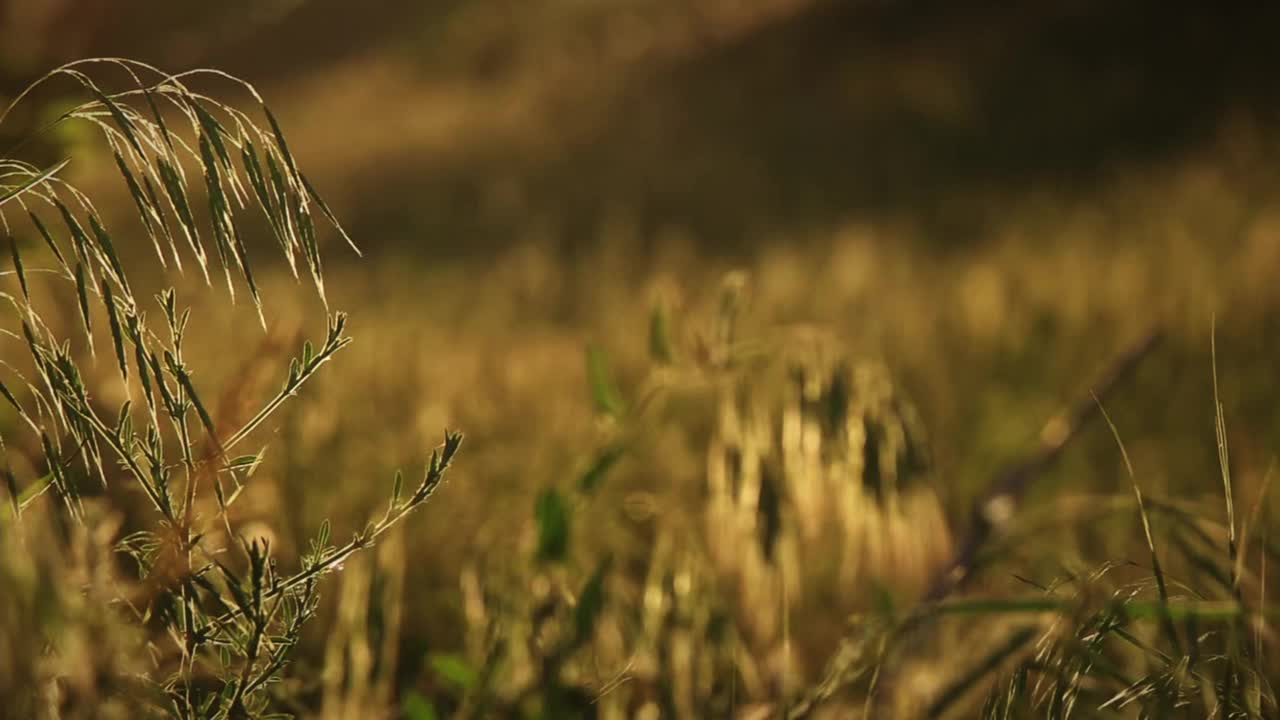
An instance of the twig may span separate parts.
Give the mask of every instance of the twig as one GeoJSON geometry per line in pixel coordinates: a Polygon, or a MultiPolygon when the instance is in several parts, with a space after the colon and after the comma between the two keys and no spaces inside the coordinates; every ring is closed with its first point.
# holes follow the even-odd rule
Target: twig
{"type": "Polygon", "coordinates": [[[1067,447],[1100,413],[1099,401],[1109,396],[1163,340],[1164,334],[1158,327],[1113,361],[1105,373],[1094,383],[1092,391],[1052,418],[1041,431],[1041,444],[1034,452],[1009,466],[999,474],[989,490],[975,502],[972,512],[972,522],[968,537],[961,543],[951,562],[934,575],[924,600],[928,603],[943,599],[970,579],[975,569],[978,554],[996,530],[1006,524],[1033,481],[1052,467],[1067,447]]]}

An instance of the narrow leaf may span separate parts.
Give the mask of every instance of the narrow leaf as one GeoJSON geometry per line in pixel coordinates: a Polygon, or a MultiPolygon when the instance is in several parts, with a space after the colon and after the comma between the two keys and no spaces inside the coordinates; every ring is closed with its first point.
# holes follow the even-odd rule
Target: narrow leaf
{"type": "Polygon", "coordinates": [[[590,641],[593,635],[597,621],[603,611],[606,599],[605,582],[612,565],[612,556],[606,556],[599,564],[579,594],[578,601],[574,609],[574,627],[575,633],[573,647],[580,647],[590,641]]]}
{"type": "Polygon", "coordinates": [[[589,468],[581,477],[579,481],[579,489],[586,494],[595,490],[613,467],[621,458],[625,452],[625,448],[619,444],[610,446],[600,453],[589,468]]]}
{"type": "Polygon", "coordinates": [[[335,215],[323,199],[305,176],[299,175],[304,187],[308,194],[320,209],[322,213],[329,222],[342,237],[357,256],[362,256],[361,251],[338,221],[335,215]]]}
{"type": "Polygon", "coordinates": [[[111,285],[105,277],[101,277],[99,283],[102,301],[107,313],[110,331],[118,365],[122,378],[127,384],[128,378],[128,363],[125,352],[123,335],[117,315],[118,311],[111,285]]]}
{"type": "Polygon", "coordinates": [[[39,217],[33,212],[28,211],[28,214],[33,224],[60,264],[64,269],[68,267],[67,263],[59,248],[46,227],[39,217]]]}
{"type": "Polygon", "coordinates": [[[476,687],[478,680],[478,674],[463,657],[455,654],[433,654],[430,658],[430,664],[434,672],[444,679],[464,690],[470,691],[476,687]]]}
{"type": "Polygon", "coordinates": [[[92,230],[100,248],[107,257],[108,263],[121,287],[124,293],[128,295],[130,291],[125,272],[109,235],[97,216],[89,213],[88,219],[92,230]]]}
{"type": "Polygon", "coordinates": [[[608,358],[604,351],[594,346],[590,346],[587,350],[587,372],[592,398],[598,412],[615,417],[619,416],[623,413],[624,407],[620,394],[611,377],[609,370],[608,358]]]}
{"type": "Polygon", "coordinates": [[[535,508],[538,533],[536,559],[543,562],[561,562],[567,557],[570,531],[570,509],[563,495],[554,488],[548,488],[538,498],[535,508]]]}
{"type": "Polygon", "coordinates": [[[666,308],[661,304],[656,304],[652,310],[650,318],[650,325],[649,342],[651,359],[661,365],[670,365],[674,360],[674,352],[672,340],[670,334],[669,319],[666,308]]]}
{"type": "Polygon", "coordinates": [[[133,200],[145,230],[153,245],[162,266],[167,264],[155,225],[157,214],[125,160],[118,150],[113,148],[113,154],[118,170],[125,182],[130,195],[133,200]]]}
{"type": "Polygon", "coordinates": [[[95,352],[94,347],[89,307],[86,275],[83,263],[77,262],[75,269],[75,276],[80,312],[87,340],[91,353],[95,352]]]}
{"type": "Polygon", "coordinates": [[[45,171],[31,178],[25,182],[7,191],[0,195],[0,205],[1,205],[31,189],[31,188],[44,182],[61,170],[71,161],[69,159],[65,159],[45,171]]]}
{"type": "Polygon", "coordinates": [[[21,258],[16,239],[10,238],[10,243],[11,256],[15,271],[19,280],[22,293],[25,300],[29,303],[30,299],[29,290],[25,270],[21,258]]]}

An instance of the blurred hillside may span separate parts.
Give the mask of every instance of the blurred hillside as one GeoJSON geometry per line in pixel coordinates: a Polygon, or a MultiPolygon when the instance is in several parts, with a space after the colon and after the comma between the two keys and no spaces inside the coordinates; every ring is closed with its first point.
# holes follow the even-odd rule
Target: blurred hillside
{"type": "Polygon", "coordinates": [[[733,251],[757,245],[771,232],[822,229],[869,217],[909,224],[930,242],[948,246],[980,239],[1013,208],[1083,198],[1087,202],[1116,175],[1158,179],[1189,154],[1219,151],[1224,133],[1250,173],[1265,173],[1276,101],[1271,79],[1280,59],[1268,35],[1278,11],[1152,3],[1052,2],[1014,10],[988,3],[661,0],[426,3],[277,0],[192,7],[163,2],[92,0],[39,3],[7,0],[0,16],[0,88],[13,89],[59,61],[96,55],[137,57],[167,69],[214,66],[257,82],[298,137],[299,151],[369,247],[502,247],[534,227],[569,245],[588,243],[620,213],[648,240],[665,230],[688,232],[701,247],[733,251]]]}

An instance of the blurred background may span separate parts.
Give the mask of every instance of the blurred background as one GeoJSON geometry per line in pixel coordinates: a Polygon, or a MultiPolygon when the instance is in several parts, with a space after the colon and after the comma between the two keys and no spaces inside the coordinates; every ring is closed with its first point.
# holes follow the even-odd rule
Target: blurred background
{"type": "MultiPolygon", "coordinates": [[[[773,701],[818,679],[849,614],[874,602],[884,582],[910,595],[970,525],[970,508],[998,470],[1036,447],[1045,421],[1088,390],[1109,361],[1156,326],[1168,340],[1106,402],[1148,493],[1200,501],[1221,516],[1210,350],[1215,321],[1220,390],[1241,506],[1254,503],[1280,433],[1274,378],[1280,339],[1280,50],[1273,37],[1280,10],[1245,4],[1046,2],[1024,6],[979,2],[775,0],[503,0],[445,1],[234,0],[201,4],[123,0],[0,0],[0,101],[58,64],[89,56],[128,56],[173,72],[214,66],[256,84],[289,136],[291,149],[365,254],[359,259],[332,233],[324,239],[331,306],[350,311],[355,343],[275,426],[251,523],[287,548],[302,546],[325,516],[348,528],[381,505],[393,468],[415,466],[450,426],[469,436],[452,481],[363,576],[364,592],[333,581],[340,632],[316,628],[301,671],[346,656],[345,673],[373,678],[363,703],[446,712],[466,706],[498,615],[533,612],[493,601],[526,593],[533,608],[556,586],[579,587],[605,551],[617,557],[615,654],[564,682],[598,693],[620,677],[620,715],[644,710],[646,680],[670,671],[644,615],[657,602],[645,588],[669,587],[674,605],[720,607],[755,663],[731,659],[744,703],[773,701]],[[806,452],[787,429],[820,401],[845,396],[883,431],[839,440],[899,456],[927,436],[928,469],[901,473],[917,494],[886,506],[879,491],[836,503],[848,516],[830,553],[804,528],[834,489],[801,489],[790,454],[806,452]],[[573,497],[572,558],[545,571],[536,561],[549,489],[569,489],[613,447],[626,447],[590,499],[573,497]],[[735,552],[738,531],[783,538],[749,563],[735,552]],[[785,477],[775,491],[752,491],[752,458],[785,477]],[[706,600],[678,599],[692,585],[662,579],[706,576],[706,600]],[[716,342],[753,357],[727,375],[716,342]],[[730,590],[735,582],[795,589],[756,597],[730,590]],[[628,412],[599,407],[606,375],[628,412]],[[357,668],[349,658],[362,643],[382,660],[357,668]],[[742,531],[716,512],[767,518],[742,531]],[[395,622],[372,611],[388,592],[395,622]],[[653,410],[646,399],[660,385],[669,400],[653,410]]],[[[270,391],[299,335],[322,329],[319,303],[263,251],[269,332],[244,321],[251,309],[199,315],[202,371],[235,405],[270,391]]],[[[1045,581],[1070,563],[1136,557],[1135,516],[1124,513],[1105,522],[1063,526],[1010,552],[1009,566],[1045,581]]],[[[1026,507],[1043,509],[1064,498],[1130,492],[1112,437],[1093,427],[1033,487],[1026,507]]],[[[28,151],[41,158],[76,157],[68,172],[108,210],[131,211],[108,155],[88,128],[62,127],[28,151]]],[[[49,118],[70,99],[49,88],[21,106],[0,134],[8,139],[49,118]]],[[[349,679],[300,686],[301,704],[341,717],[342,695],[360,696],[349,679]]],[[[668,681],[675,715],[703,716],[718,685],[668,681]]],[[[823,450],[821,477],[853,472],[871,489],[865,457],[852,471],[823,450]]],[[[194,307],[221,307],[224,291],[186,283],[194,307]]],[[[505,693],[539,676],[512,670],[505,693]]],[[[1006,567],[982,581],[999,588],[1013,571],[1006,567]]]]}

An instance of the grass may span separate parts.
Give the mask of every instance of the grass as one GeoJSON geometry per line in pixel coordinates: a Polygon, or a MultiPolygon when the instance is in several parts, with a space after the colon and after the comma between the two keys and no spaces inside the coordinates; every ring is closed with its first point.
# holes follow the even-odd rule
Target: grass
{"type": "MultiPolygon", "coordinates": [[[[40,675],[16,693],[23,715],[91,717],[102,710],[192,718],[261,717],[271,705],[270,687],[277,684],[318,604],[318,582],[422,505],[438,487],[462,439],[448,433],[419,484],[406,490],[397,472],[385,514],[354,531],[351,541],[335,546],[325,523],[293,571],[281,568],[268,539],[236,533],[229,519],[263,453],[232,454],[346,344],[346,315],[331,313],[321,343],[306,342],[290,364],[281,389],[244,422],[211,415],[184,346],[192,316],[171,287],[155,295],[162,324],[148,323],[143,294],[132,283],[103,219],[88,197],[57,176],[67,162],[45,169],[8,157],[0,163],[4,172],[3,223],[29,221],[55,264],[39,277],[50,280],[51,300],[78,304],[80,331],[70,338],[44,319],[17,241],[9,244],[20,295],[4,295],[22,332],[6,334],[28,352],[29,368],[5,362],[10,378],[0,389],[29,437],[38,439],[41,476],[19,478],[6,451],[5,475],[12,513],[3,528],[16,544],[35,542],[43,516],[54,509],[32,505],[51,495],[75,525],[86,524],[86,493],[125,481],[150,505],[137,526],[92,538],[134,558],[136,570],[107,583],[116,594],[93,594],[91,612],[122,615],[140,633],[153,663],[144,671],[105,659],[98,676],[71,689],[64,673],[40,675]],[[105,341],[107,337],[126,399],[112,407],[87,386],[79,363],[105,341]]],[[[266,106],[259,106],[270,128],[190,87],[205,76],[238,82],[217,72],[168,75],[146,65],[120,60],[76,62],[56,69],[18,96],[4,115],[47,82],[69,78],[90,98],[55,120],[88,122],[100,130],[161,266],[182,269],[184,250],[207,284],[212,266],[223,271],[232,300],[239,280],[247,290],[264,329],[265,312],[241,233],[239,211],[256,203],[295,276],[302,262],[322,300],[325,291],[313,216],[335,219],[290,155],[284,134],[266,106]],[[106,67],[132,83],[123,91],[104,90],[86,71],[106,67]],[[203,184],[188,179],[189,168],[200,168],[203,184]],[[195,187],[207,204],[197,210],[195,187]]],[[[14,664],[46,654],[44,635],[67,632],[57,625],[80,619],[70,610],[16,631],[7,646],[14,664]]],[[[54,643],[46,652],[74,667],[74,644],[54,643]]],[[[71,603],[78,590],[70,583],[51,592],[71,603]]],[[[252,86],[239,85],[261,104],[252,86]]],[[[19,562],[14,572],[33,574],[19,562]]]]}
{"type": "MultiPolygon", "coordinates": [[[[99,208],[60,179],[72,166],[8,163],[2,209],[14,240],[8,294],[13,311],[3,432],[10,507],[0,525],[1,689],[22,715],[61,717],[483,717],[1270,717],[1277,714],[1266,565],[1275,548],[1268,536],[1267,409],[1254,409],[1246,437],[1225,422],[1248,394],[1269,388],[1267,345],[1254,346],[1274,295],[1257,271],[1272,251],[1262,230],[1224,251],[1178,236],[1148,250],[1095,240],[1115,228],[1091,215],[1039,247],[1025,241],[1051,224],[1034,209],[1010,209],[1010,236],[940,262],[854,227],[833,238],[769,246],[738,270],[672,241],[651,254],[616,236],[574,265],[532,241],[472,265],[408,263],[394,256],[320,267],[328,241],[310,223],[330,217],[258,96],[216,74],[170,76],[116,60],[54,73],[88,98],[66,116],[98,130],[125,191],[121,207],[99,208]],[[439,486],[459,439],[450,434],[418,482],[393,470],[448,425],[468,428],[470,453],[453,471],[466,481],[439,486]],[[1218,329],[1190,290],[1201,267],[1229,311],[1218,329]],[[1184,447],[1177,422],[1214,429],[1214,442],[1184,447]],[[349,307],[362,342],[348,345],[346,316],[329,310],[329,300],[349,307]],[[207,81],[236,97],[220,103],[194,87],[207,81]],[[418,522],[400,523],[431,496],[435,508],[418,522]]],[[[1202,192],[1196,172],[1149,191],[1123,186],[1115,194],[1153,207],[1202,192]]]]}

